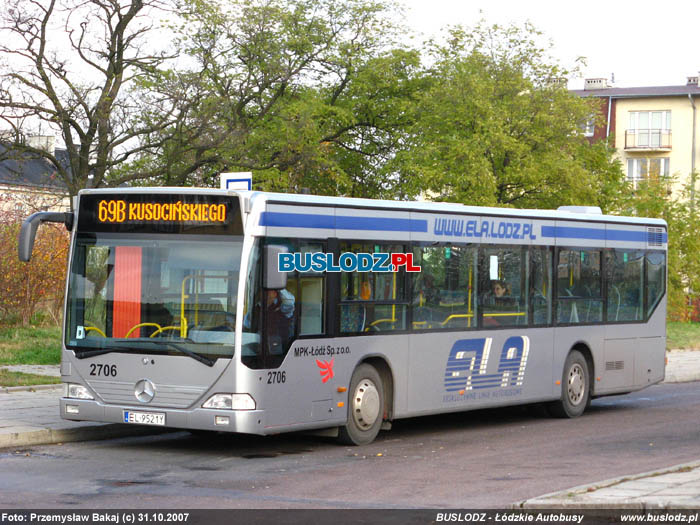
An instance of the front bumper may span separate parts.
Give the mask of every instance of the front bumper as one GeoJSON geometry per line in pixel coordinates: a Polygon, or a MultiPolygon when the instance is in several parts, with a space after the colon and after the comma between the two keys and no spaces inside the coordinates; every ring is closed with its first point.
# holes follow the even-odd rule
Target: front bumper
{"type": "Polygon", "coordinates": [[[124,423],[124,411],[155,412],[165,414],[165,428],[176,428],[221,431],[264,435],[265,431],[265,414],[263,410],[238,411],[228,410],[219,410],[199,408],[184,410],[168,409],[152,406],[120,406],[106,405],[94,400],[89,400],[66,398],[60,398],[60,414],[62,418],[75,421],[89,421],[113,423],[124,423]],[[228,418],[229,424],[216,424],[216,416],[228,418]],[[71,407],[72,413],[67,412],[67,406],[71,407]]]}

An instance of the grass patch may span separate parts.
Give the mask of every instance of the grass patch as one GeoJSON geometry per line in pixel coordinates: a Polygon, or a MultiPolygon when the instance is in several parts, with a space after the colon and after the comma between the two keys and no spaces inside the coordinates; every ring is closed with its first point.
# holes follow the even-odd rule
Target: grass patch
{"type": "Polygon", "coordinates": [[[0,365],[9,364],[56,364],[60,363],[61,343],[61,328],[53,326],[13,326],[0,329],[0,365]]]}
{"type": "Polygon", "coordinates": [[[667,322],[667,349],[700,349],[700,323],[667,322]]]}
{"type": "Polygon", "coordinates": [[[11,372],[0,368],[0,387],[26,386],[52,384],[56,384],[61,383],[61,377],[56,377],[23,373],[19,372],[11,372]]]}

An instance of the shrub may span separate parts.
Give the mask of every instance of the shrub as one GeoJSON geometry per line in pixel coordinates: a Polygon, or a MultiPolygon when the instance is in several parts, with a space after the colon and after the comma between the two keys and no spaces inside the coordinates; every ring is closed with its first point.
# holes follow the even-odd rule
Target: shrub
{"type": "Polygon", "coordinates": [[[18,258],[18,239],[22,219],[7,206],[8,197],[1,197],[0,205],[0,320],[9,320],[18,316],[23,325],[27,325],[40,308],[47,309],[56,322],[62,304],[64,292],[69,238],[68,233],[63,226],[52,224],[44,224],[39,229],[30,263],[20,262],[18,258]]]}

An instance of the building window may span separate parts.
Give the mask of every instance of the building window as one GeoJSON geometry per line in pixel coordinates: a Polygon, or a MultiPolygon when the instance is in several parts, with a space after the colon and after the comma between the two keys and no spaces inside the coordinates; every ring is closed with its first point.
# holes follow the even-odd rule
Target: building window
{"type": "Polygon", "coordinates": [[[595,130],[595,118],[591,116],[585,123],[583,127],[584,136],[589,138],[594,136],[595,130]]]}
{"type": "Polygon", "coordinates": [[[668,143],[671,127],[671,111],[666,110],[664,111],[633,111],[629,112],[629,127],[628,132],[635,136],[634,147],[665,147],[668,143]]]}
{"type": "Polygon", "coordinates": [[[631,158],[627,160],[627,179],[632,182],[635,189],[639,180],[657,180],[662,177],[668,177],[670,172],[669,165],[670,158],[631,158]]]}

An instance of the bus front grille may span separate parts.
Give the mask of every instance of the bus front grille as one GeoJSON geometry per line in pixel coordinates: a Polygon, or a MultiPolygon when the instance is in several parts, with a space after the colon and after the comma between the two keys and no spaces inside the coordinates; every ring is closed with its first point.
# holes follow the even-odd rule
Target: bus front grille
{"type": "Polygon", "coordinates": [[[170,408],[187,408],[197,401],[206,392],[206,387],[171,385],[167,385],[155,383],[155,395],[152,401],[148,403],[140,403],[135,396],[135,382],[101,381],[89,381],[89,385],[100,397],[106,404],[131,405],[137,404],[147,406],[170,408]]]}

